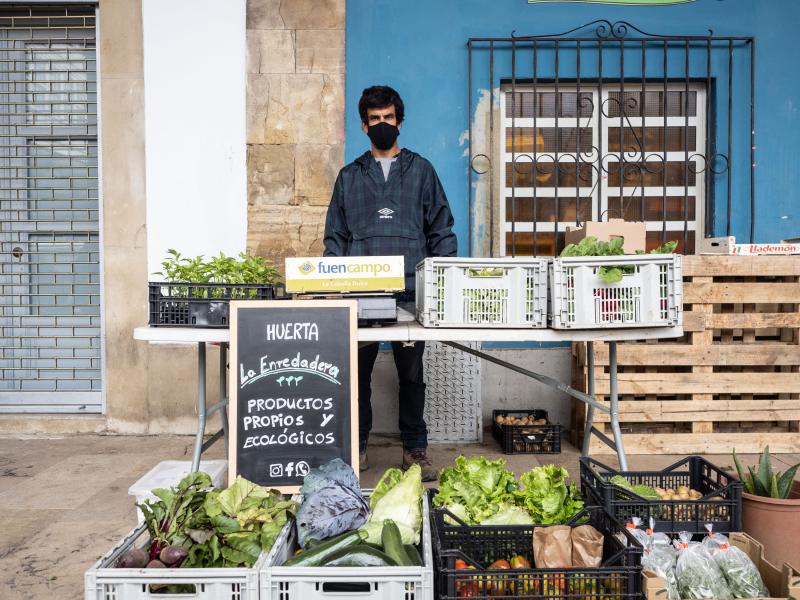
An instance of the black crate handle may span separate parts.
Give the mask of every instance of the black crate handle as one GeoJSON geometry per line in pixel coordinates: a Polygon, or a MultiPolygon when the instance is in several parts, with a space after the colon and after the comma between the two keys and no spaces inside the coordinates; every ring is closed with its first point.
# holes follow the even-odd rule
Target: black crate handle
{"type": "Polygon", "coordinates": [[[440,559],[452,558],[464,560],[462,561],[473,566],[477,569],[483,570],[487,568],[479,562],[474,560],[459,549],[448,549],[439,551],[438,554],[440,559]]]}

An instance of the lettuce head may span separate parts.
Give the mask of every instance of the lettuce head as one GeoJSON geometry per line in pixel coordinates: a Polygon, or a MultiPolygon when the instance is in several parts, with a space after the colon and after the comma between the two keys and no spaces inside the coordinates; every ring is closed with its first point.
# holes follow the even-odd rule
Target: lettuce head
{"type": "Polygon", "coordinates": [[[569,475],[566,469],[549,464],[532,469],[521,476],[520,481],[522,488],[517,494],[519,503],[525,506],[536,524],[544,524],[565,523],[584,508],[584,503],[574,483],[567,486],[566,481],[569,475]]]}
{"type": "Polygon", "coordinates": [[[399,469],[395,468],[388,469],[381,478],[370,498],[371,515],[364,529],[367,534],[367,543],[381,544],[381,534],[384,520],[390,519],[395,522],[400,532],[404,544],[419,545],[422,522],[422,496],[424,492],[421,473],[420,465],[412,465],[405,473],[399,469]]]}

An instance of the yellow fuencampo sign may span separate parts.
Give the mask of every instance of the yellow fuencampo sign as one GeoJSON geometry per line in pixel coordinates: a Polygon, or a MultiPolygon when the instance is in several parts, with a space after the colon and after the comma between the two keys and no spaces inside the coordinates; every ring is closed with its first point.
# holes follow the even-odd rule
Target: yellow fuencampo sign
{"type": "Polygon", "coordinates": [[[307,257],[285,258],[285,273],[286,291],[290,293],[329,292],[360,292],[401,291],[405,289],[404,256],[373,256],[371,257],[307,257]]]}

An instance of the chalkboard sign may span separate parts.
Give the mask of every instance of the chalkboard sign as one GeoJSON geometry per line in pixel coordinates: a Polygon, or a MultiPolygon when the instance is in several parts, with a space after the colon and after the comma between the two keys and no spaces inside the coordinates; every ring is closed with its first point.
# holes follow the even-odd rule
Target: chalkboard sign
{"type": "Polygon", "coordinates": [[[229,397],[229,483],[238,475],[256,483],[286,492],[297,491],[308,471],[337,457],[350,464],[358,474],[357,341],[357,305],[355,301],[259,301],[231,302],[231,321],[229,397]]]}

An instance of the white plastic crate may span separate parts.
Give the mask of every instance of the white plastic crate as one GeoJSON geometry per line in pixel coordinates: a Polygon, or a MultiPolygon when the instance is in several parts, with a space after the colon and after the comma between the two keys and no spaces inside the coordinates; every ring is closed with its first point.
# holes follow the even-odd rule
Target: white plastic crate
{"type": "Polygon", "coordinates": [[[90,568],[85,574],[85,600],[151,600],[155,598],[194,598],[198,600],[259,600],[259,571],[266,563],[268,553],[264,551],[254,566],[250,568],[184,568],[130,569],[114,568],[114,564],[121,554],[134,547],[146,547],[149,541],[146,525],[140,525],[90,568]],[[171,584],[194,585],[193,593],[162,595],[150,587],[171,584]]]}
{"type": "MultiPolygon", "coordinates": [[[[170,460],[160,462],[136,482],[130,486],[128,491],[129,495],[134,496],[137,504],[147,500],[154,500],[157,498],[150,492],[154,489],[163,488],[169,488],[177,485],[191,470],[191,461],[183,461],[170,460]]],[[[206,473],[210,476],[215,487],[225,487],[225,476],[227,469],[227,460],[202,460],[199,466],[199,470],[206,473]]],[[[143,523],[143,515],[137,506],[138,523],[143,523]]]]}
{"type": "Polygon", "coordinates": [[[422,532],[422,558],[425,566],[411,567],[280,567],[297,549],[296,528],[292,526],[284,528],[269,554],[261,572],[261,600],[319,600],[333,597],[344,598],[357,598],[361,600],[433,600],[433,562],[429,510],[427,494],[423,494],[422,532]]]}
{"type": "Polygon", "coordinates": [[[682,324],[682,256],[674,254],[645,254],[637,255],[555,258],[550,265],[550,319],[552,329],[575,329],[678,326],[682,324]],[[622,282],[606,283],[597,275],[601,266],[621,266],[632,265],[634,272],[623,276],[622,282]]]}
{"type": "Polygon", "coordinates": [[[526,257],[525,258],[427,258],[416,265],[416,317],[424,327],[478,327],[543,328],[547,327],[547,259],[526,257]]]}

